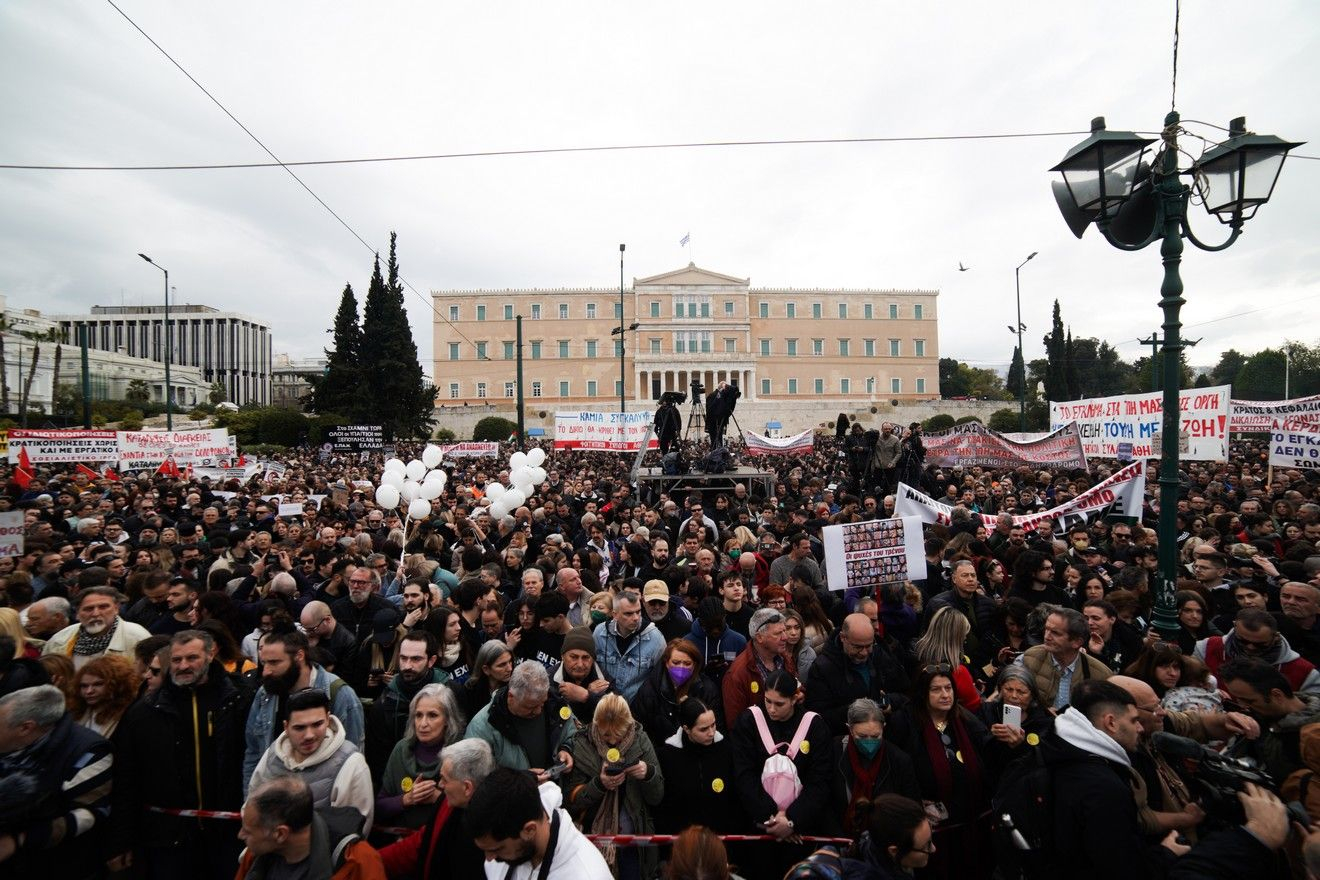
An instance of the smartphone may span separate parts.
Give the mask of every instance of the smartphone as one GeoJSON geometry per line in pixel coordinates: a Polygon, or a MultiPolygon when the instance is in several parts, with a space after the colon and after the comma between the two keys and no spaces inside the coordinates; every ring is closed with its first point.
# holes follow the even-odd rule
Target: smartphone
{"type": "Polygon", "coordinates": [[[1020,707],[1004,704],[1002,708],[1003,710],[1003,725],[1019,731],[1022,729],[1022,711],[1020,707]]]}
{"type": "Polygon", "coordinates": [[[557,762],[546,770],[549,779],[554,780],[560,779],[568,769],[567,763],[561,762],[557,762]]]}
{"type": "Polygon", "coordinates": [[[638,764],[640,759],[634,759],[627,762],[618,762],[606,764],[605,771],[607,775],[619,775],[623,773],[628,769],[638,764]]]}

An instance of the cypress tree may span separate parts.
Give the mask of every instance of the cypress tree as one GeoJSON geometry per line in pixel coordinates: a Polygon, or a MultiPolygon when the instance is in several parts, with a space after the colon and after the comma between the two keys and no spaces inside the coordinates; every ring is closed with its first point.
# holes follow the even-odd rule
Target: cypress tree
{"type": "Polygon", "coordinates": [[[1005,384],[1005,389],[1016,399],[1020,398],[1025,380],[1025,368],[1020,347],[1014,346],[1013,356],[1005,384]]]}
{"type": "Polygon", "coordinates": [[[389,438],[427,436],[433,421],[434,388],[425,382],[404,304],[403,289],[399,279],[396,246],[397,234],[392,232],[387,266],[388,280],[382,277],[378,254],[364,308],[361,357],[362,381],[358,397],[371,422],[381,424],[389,438]]]}
{"type": "Polygon", "coordinates": [[[1045,390],[1047,401],[1064,401],[1069,399],[1066,369],[1066,343],[1059,302],[1056,298],[1054,302],[1052,328],[1051,333],[1043,339],[1047,354],[1048,367],[1045,376],[1045,390]]]}
{"type": "Polygon", "coordinates": [[[1068,393],[1068,400],[1077,400],[1081,398],[1080,384],[1078,372],[1077,353],[1069,327],[1066,334],[1064,371],[1068,393]]]}
{"type": "Polygon", "coordinates": [[[313,390],[306,400],[308,408],[318,413],[334,413],[351,418],[358,414],[358,390],[361,379],[360,360],[362,349],[362,330],[359,324],[357,301],[351,285],[346,284],[331,332],[333,341],[332,348],[325,350],[327,365],[324,375],[310,377],[313,390]]]}

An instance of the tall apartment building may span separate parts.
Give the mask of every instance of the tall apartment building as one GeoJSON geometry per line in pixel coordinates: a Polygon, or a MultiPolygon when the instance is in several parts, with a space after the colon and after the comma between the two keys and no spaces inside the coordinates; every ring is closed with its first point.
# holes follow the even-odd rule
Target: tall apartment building
{"type": "MultiPolygon", "coordinates": [[[[226,400],[241,405],[249,403],[269,405],[271,392],[271,335],[269,326],[247,315],[221,311],[205,305],[171,305],[169,318],[172,326],[172,365],[198,367],[208,383],[220,382],[226,389],[226,400]]],[[[93,306],[89,315],[52,315],[71,340],[78,339],[79,326],[87,325],[90,329],[89,347],[164,363],[165,341],[164,304],[157,306],[93,306]]]]}
{"type": "Polygon", "coordinates": [[[689,266],[640,280],[622,292],[610,288],[433,291],[436,405],[493,404],[515,397],[516,316],[523,316],[524,397],[580,406],[618,407],[620,375],[619,326],[628,328],[622,366],[625,399],[648,405],[666,391],[687,391],[695,378],[710,388],[722,380],[737,380],[747,401],[835,400],[851,404],[880,399],[916,400],[938,398],[938,291],[919,290],[751,288],[749,280],[689,266]]]}

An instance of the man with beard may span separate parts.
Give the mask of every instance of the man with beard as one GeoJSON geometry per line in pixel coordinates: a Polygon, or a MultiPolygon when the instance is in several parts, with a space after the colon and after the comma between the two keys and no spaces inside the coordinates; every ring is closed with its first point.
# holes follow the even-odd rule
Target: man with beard
{"type": "Polygon", "coordinates": [[[411,578],[404,586],[401,593],[401,608],[404,615],[402,624],[406,629],[410,630],[419,625],[430,614],[431,606],[430,583],[423,578],[411,578]]]}
{"type": "Polygon", "coordinates": [[[398,672],[389,681],[378,698],[374,700],[366,715],[366,747],[365,754],[374,782],[378,783],[394,746],[404,735],[408,725],[411,699],[427,684],[445,683],[449,676],[437,667],[439,644],[437,637],[428,631],[419,629],[408,632],[401,638],[398,657],[398,672]]]}
{"type": "Polygon", "coordinates": [[[206,822],[150,811],[148,807],[195,810],[236,810],[242,803],[239,789],[245,700],[216,659],[216,646],[209,632],[188,629],[172,636],[169,648],[169,672],[161,687],[136,702],[123,717],[115,736],[116,755],[111,838],[122,847],[108,865],[117,871],[144,860],[147,877],[227,878],[239,851],[230,828],[222,823],[206,822]]]}
{"type": "Polygon", "coordinates": [[[380,580],[379,574],[367,565],[354,569],[348,580],[348,596],[335,601],[330,608],[336,620],[352,633],[355,643],[361,645],[371,633],[375,616],[380,610],[393,610],[393,605],[379,594],[380,580]]]}
{"type": "Polygon", "coordinates": [[[110,743],[87,727],[77,724],[66,708],[64,694],[52,685],[40,685],[19,690],[0,698],[0,779],[6,780],[0,791],[0,872],[9,877],[98,877],[103,855],[98,844],[110,807],[113,757],[110,743]]]}
{"type": "Polygon", "coordinates": [[[559,807],[558,789],[538,789],[535,778],[527,771],[499,768],[490,773],[477,788],[468,804],[464,818],[465,833],[485,855],[488,861],[497,861],[508,867],[490,867],[487,877],[503,876],[507,880],[611,880],[611,871],[600,851],[574,825],[571,816],[559,807]],[[549,796],[551,803],[542,803],[549,796]]]}
{"type": "Polygon", "coordinates": [[[685,637],[692,629],[692,616],[683,606],[681,601],[672,601],[668,586],[663,580],[655,579],[645,582],[642,594],[645,612],[651,623],[659,629],[666,643],[672,639],[685,637]]]}
{"type": "Polygon", "coordinates": [[[308,660],[308,641],[301,632],[266,634],[259,647],[259,658],[262,669],[262,686],[257,692],[246,720],[242,779],[245,793],[253,771],[262,755],[278,735],[287,717],[287,698],[293,692],[311,687],[324,691],[330,699],[332,713],[342,722],[347,739],[361,750],[364,738],[364,724],[362,706],[356,693],[336,675],[308,660]]]}
{"type": "Polygon", "coordinates": [[[166,596],[167,609],[169,613],[157,619],[149,628],[150,634],[170,636],[178,632],[191,628],[190,614],[198,594],[197,586],[185,579],[176,577],[170,582],[166,596]]]}
{"type": "Polygon", "coordinates": [[[71,658],[76,669],[95,657],[107,654],[117,654],[132,658],[134,645],[151,635],[146,629],[119,617],[119,592],[111,587],[99,586],[83,589],[78,598],[77,614],[79,623],[66,627],[53,635],[43,648],[43,654],[62,654],[71,658]]]}

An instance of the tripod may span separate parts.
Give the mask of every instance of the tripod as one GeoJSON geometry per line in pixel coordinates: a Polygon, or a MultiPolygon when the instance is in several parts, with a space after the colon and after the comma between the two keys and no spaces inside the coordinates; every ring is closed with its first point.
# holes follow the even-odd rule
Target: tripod
{"type": "Polygon", "coordinates": [[[701,405],[700,396],[694,393],[692,397],[691,407],[688,420],[684,430],[683,439],[686,441],[693,428],[695,427],[699,437],[705,430],[705,424],[704,411],[701,405]]]}

